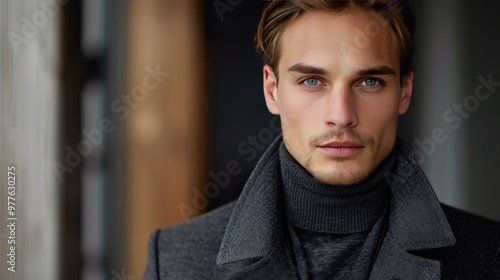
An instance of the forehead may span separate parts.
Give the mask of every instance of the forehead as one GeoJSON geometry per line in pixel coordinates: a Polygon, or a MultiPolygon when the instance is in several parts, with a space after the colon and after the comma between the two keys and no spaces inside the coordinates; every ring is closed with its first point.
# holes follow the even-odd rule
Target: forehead
{"type": "Polygon", "coordinates": [[[285,28],[280,43],[281,54],[279,68],[286,68],[297,63],[302,63],[328,69],[333,72],[344,71],[354,71],[375,66],[386,65],[399,72],[399,50],[396,38],[389,24],[381,15],[354,7],[351,7],[341,13],[317,11],[308,11],[303,14],[285,28]]]}

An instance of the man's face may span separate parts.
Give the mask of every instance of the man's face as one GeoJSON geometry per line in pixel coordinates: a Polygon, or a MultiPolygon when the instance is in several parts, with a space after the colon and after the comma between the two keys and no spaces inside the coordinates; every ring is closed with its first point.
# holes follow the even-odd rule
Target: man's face
{"type": "Polygon", "coordinates": [[[401,84],[399,74],[399,50],[396,38],[388,24],[384,24],[382,16],[356,8],[352,8],[341,14],[314,11],[305,13],[286,27],[280,40],[281,54],[278,66],[279,74],[279,84],[271,67],[264,66],[264,88],[267,106],[272,113],[281,115],[284,142],[291,155],[311,174],[318,180],[328,184],[341,185],[350,185],[364,181],[387,156],[393,148],[396,137],[398,115],[406,113],[410,101],[413,73],[406,76],[401,84]]]}

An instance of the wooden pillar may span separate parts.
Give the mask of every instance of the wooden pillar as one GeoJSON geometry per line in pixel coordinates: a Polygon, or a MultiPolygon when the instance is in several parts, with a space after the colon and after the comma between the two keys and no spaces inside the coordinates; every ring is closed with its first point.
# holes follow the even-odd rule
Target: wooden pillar
{"type": "Polygon", "coordinates": [[[130,0],[129,6],[127,86],[128,108],[121,113],[126,121],[126,172],[125,237],[126,267],[127,274],[142,277],[147,261],[147,245],[149,237],[155,229],[170,226],[185,221],[178,206],[184,203],[190,206],[193,189],[201,188],[205,175],[205,143],[206,95],[204,65],[201,1],[178,1],[130,0]]]}

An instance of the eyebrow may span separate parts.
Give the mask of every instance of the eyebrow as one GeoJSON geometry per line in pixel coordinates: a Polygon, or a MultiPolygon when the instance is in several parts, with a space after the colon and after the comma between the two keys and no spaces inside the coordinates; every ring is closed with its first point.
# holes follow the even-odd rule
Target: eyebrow
{"type": "Polygon", "coordinates": [[[317,67],[303,64],[301,63],[297,63],[289,68],[287,71],[288,72],[296,72],[306,74],[326,75],[328,72],[328,71],[322,68],[317,67]]]}
{"type": "MultiPolygon", "coordinates": [[[[322,68],[317,67],[303,64],[301,63],[297,63],[289,68],[287,71],[290,72],[296,72],[306,74],[327,75],[328,71],[322,68]]],[[[356,74],[358,76],[382,75],[394,75],[396,74],[395,70],[385,65],[383,66],[374,67],[357,71],[356,74]]]]}
{"type": "Polygon", "coordinates": [[[361,70],[356,73],[358,77],[359,76],[380,75],[394,75],[396,74],[395,70],[387,66],[381,66],[377,67],[366,69],[361,70]]]}

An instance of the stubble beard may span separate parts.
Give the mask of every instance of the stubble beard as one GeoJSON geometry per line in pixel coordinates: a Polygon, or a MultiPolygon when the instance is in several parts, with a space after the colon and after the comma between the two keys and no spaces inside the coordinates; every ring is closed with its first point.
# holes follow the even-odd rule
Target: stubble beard
{"type": "Polygon", "coordinates": [[[375,168],[372,163],[360,163],[364,166],[358,166],[354,169],[343,166],[349,164],[346,160],[336,160],[335,164],[338,165],[330,169],[322,168],[314,165],[313,160],[311,156],[306,163],[305,169],[317,180],[325,184],[337,186],[350,186],[361,183],[364,181],[374,172],[375,168]],[[370,167],[372,168],[365,168],[370,167]]]}
{"type": "Polygon", "coordinates": [[[319,136],[310,137],[307,142],[309,151],[307,155],[303,155],[306,159],[303,167],[317,180],[328,185],[343,186],[349,186],[363,182],[375,171],[376,167],[374,155],[370,155],[364,162],[354,163],[362,159],[326,159],[329,161],[335,162],[335,166],[328,169],[326,167],[318,166],[320,163],[314,160],[312,155],[320,144],[336,140],[341,141],[347,139],[355,141],[364,146],[364,153],[374,152],[375,140],[371,137],[362,135],[350,129],[340,131],[332,130],[319,136]]]}

